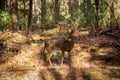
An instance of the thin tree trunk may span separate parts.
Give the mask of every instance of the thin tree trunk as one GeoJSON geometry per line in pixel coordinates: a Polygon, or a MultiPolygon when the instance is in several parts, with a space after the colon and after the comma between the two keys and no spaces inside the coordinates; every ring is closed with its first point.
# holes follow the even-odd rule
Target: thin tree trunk
{"type": "Polygon", "coordinates": [[[5,10],[6,4],[6,0],[0,0],[0,8],[1,10],[5,10]]]}
{"type": "MultiPolygon", "coordinates": [[[[10,10],[12,7],[12,1],[10,1],[9,5],[10,3],[10,10]]],[[[10,12],[11,14],[11,11],[10,12]]]]}
{"type": "Polygon", "coordinates": [[[26,14],[26,3],[25,5],[26,0],[23,0],[24,8],[24,24],[23,31],[25,28],[25,31],[27,31],[27,27],[26,14]]]}
{"type": "Polygon", "coordinates": [[[6,0],[6,9],[11,9],[11,1],[10,0],[6,0]]]}
{"type": "Polygon", "coordinates": [[[114,16],[114,0],[112,0],[112,3],[110,7],[110,28],[111,30],[114,26],[114,19],[115,21],[114,16]]]}
{"type": "Polygon", "coordinates": [[[95,0],[95,32],[98,32],[99,26],[99,16],[98,12],[99,4],[99,0],[95,0]]]}
{"type": "Polygon", "coordinates": [[[55,14],[54,17],[54,21],[57,22],[59,21],[60,9],[60,5],[59,0],[55,0],[54,13],[55,14]]]}
{"type": "Polygon", "coordinates": [[[74,22],[75,20],[75,15],[78,9],[78,0],[69,0],[69,12],[71,16],[71,18],[74,22]]]}
{"type": "Polygon", "coordinates": [[[4,8],[6,11],[7,7],[7,0],[5,0],[5,1],[4,5],[5,3],[4,8]]]}
{"type": "Polygon", "coordinates": [[[16,0],[11,0],[12,5],[11,14],[12,15],[11,18],[11,29],[14,31],[18,30],[17,29],[17,4],[16,0]]]}
{"type": "Polygon", "coordinates": [[[45,24],[46,22],[46,0],[41,0],[41,25],[45,24]]]}
{"type": "Polygon", "coordinates": [[[106,1],[107,6],[110,8],[110,20],[109,27],[107,27],[111,30],[112,29],[116,29],[114,28],[119,29],[119,27],[117,19],[115,16],[114,9],[114,4],[115,0],[111,0],[108,4],[106,1]],[[111,4],[111,5],[110,6],[110,4],[111,4]]]}
{"type": "Polygon", "coordinates": [[[30,30],[31,30],[32,24],[32,6],[33,0],[30,0],[29,5],[29,9],[28,22],[28,34],[30,30]]]}

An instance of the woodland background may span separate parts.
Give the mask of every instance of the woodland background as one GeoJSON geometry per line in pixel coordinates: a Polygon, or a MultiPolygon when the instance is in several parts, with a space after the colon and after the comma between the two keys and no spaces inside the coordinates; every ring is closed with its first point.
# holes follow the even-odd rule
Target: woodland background
{"type": "Polygon", "coordinates": [[[120,80],[120,0],[0,0],[0,80],[120,80]],[[61,66],[58,61],[61,57],[61,53],[55,52],[51,59],[53,63],[53,67],[46,65],[46,61],[44,59],[46,55],[42,53],[44,44],[44,40],[63,35],[74,29],[75,43],[71,53],[71,62],[69,66],[68,57],[66,53],[64,64],[61,66]]]}

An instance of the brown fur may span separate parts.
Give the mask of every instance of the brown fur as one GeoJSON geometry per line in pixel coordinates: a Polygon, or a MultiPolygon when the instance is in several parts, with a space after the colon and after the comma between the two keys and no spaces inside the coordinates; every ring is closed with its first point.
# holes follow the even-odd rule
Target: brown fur
{"type": "Polygon", "coordinates": [[[68,33],[63,36],[58,37],[49,39],[50,40],[46,40],[44,47],[44,52],[45,50],[46,49],[48,53],[47,56],[47,60],[48,60],[50,65],[52,66],[51,60],[52,52],[56,50],[61,50],[62,52],[62,60],[61,64],[63,64],[64,59],[64,55],[65,51],[67,51],[69,56],[69,61],[70,59],[70,53],[74,45],[74,37],[72,33],[74,33],[72,32],[70,33],[68,33]]]}

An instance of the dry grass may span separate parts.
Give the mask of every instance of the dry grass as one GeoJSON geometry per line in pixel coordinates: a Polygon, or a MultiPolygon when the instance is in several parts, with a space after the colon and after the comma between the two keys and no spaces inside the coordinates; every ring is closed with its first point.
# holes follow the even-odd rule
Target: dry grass
{"type": "MultiPolygon", "coordinates": [[[[72,51],[72,55],[71,62],[69,65],[67,58],[68,60],[67,56],[66,56],[64,64],[61,66],[59,63],[53,62],[53,67],[48,66],[50,65],[46,65],[46,63],[43,59],[39,60],[38,58],[38,54],[39,54],[43,47],[43,44],[30,43],[32,44],[22,44],[19,51],[16,53],[7,53],[3,55],[3,54],[1,55],[0,60],[6,60],[5,62],[1,62],[0,65],[0,80],[120,80],[120,67],[115,65],[112,63],[114,65],[107,65],[104,60],[90,60],[94,57],[90,53],[94,54],[88,50],[90,46],[84,47],[84,48],[79,45],[78,43],[74,45],[74,49],[72,51]]],[[[93,53],[97,53],[96,52],[99,54],[103,52],[106,53],[112,50],[111,48],[94,48],[97,50],[93,53]]],[[[86,38],[82,39],[84,40],[89,42],[90,41],[88,37],[87,39],[89,40],[86,40],[86,38]]],[[[37,35],[37,37],[38,37],[40,38],[41,37],[37,35]]],[[[91,40],[95,41],[95,39],[93,39],[91,40]]]]}

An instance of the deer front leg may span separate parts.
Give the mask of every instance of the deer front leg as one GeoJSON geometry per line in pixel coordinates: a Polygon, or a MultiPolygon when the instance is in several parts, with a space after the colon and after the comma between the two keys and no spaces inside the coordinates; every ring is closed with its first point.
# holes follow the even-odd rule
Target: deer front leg
{"type": "Polygon", "coordinates": [[[48,63],[49,61],[50,66],[53,66],[51,60],[52,53],[48,53],[47,58],[48,63]]]}
{"type": "Polygon", "coordinates": [[[71,63],[71,51],[68,51],[68,52],[69,64],[71,63]]]}

